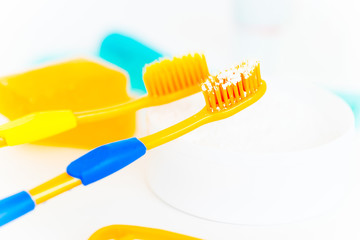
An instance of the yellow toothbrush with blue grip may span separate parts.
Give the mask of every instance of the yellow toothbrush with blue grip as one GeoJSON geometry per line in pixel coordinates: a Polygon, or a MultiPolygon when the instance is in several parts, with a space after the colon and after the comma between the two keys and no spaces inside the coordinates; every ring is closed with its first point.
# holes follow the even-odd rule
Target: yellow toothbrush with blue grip
{"type": "Polygon", "coordinates": [[[55,196],[82,184],[86,186],[118,171],[144,155],[146,151],[173,140],[207,123],[223,119],[231,116],[254,103],[262,97],[266,90],[266,83],[261,78],[259,64],[258,62],[253,63],[243,62],[242,64],[226,71],[215,76],[209,76],[202,84],[202,91],[204,95],[206,106],[198,113],[179,123],[161,131],[139,139],[133,138],[112,143],[101,146],[93,150],[74,161],[67,167],[67,171],[59,176],[33,189],[28,192],[24,191],[7,198],[0,201],[0,226],[5,224],[21,216],[34,209],[36,205],[46,201],[55,196]]]}
{"type": "Polygon", "coordinates": [[[185,97],[200,91],[199,86],[202,79],[206,78],[209,74],[205,56],[196,53],[187,55],[180,58],[175,57],[171,60],[165,59],[160,62],[155,62],[147,66],[143,76],[145,85],[148,92],[146,96],[121,104],[93,110],[78,112],[74,112],[69,110],[46,111],[33,113],[0,126],[0,147],[13,146],[38,141],[56,135],[74,128],[79,125],[113,118],[130,111],[133,111],[152,106],[162,105],[185,97]]]}

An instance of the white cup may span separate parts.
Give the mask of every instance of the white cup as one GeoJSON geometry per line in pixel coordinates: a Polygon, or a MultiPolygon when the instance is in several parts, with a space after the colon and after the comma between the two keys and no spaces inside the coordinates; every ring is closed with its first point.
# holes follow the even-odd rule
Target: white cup
{"type": "MultiPolygon", "coordinates": [[[[221,222],[258,225],[286,223],[318,215],[332,208],[346,193],[349,183],[349,162],[351,155],[352,138],[354,130],[354,118],[350,108],[337,96],[311,85],[284,81],[280,82],[269,80],[267,94],[255,104],[230,118],[206,125],[178,139],[152,150],[148,154],[147,178],[150,187],[157,196],[170,205],[182,211],[198,217],[221,222]]],[[[198,94],[171,104],[149,109],[147,120],[150,132],[155,132],[171,125],[193,114],[203,106],[202,94],[198,94]]]]}

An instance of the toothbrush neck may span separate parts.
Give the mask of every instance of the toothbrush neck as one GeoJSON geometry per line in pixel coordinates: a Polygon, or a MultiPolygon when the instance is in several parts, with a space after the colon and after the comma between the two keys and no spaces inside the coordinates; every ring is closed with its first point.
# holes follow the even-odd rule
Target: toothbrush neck
{"type": "Polygon", "coordinates": [[[94,122],[104,120],[115,117],[128,112],[135,111],[148,106],[151,104],[149,100],[149,97],[143,97],[138,99],[132,100],[128,102],[112,106],[99,109],[92,110],[80,112],[75,112],[74,114],[77,118],[79,124],[84,123],[94,122]]]}
{"type": "Polygon", "coordinates": [[[207,112],[206,107],[196,114],[186,119],[185,120],[170,127],[153,134],[147,136],[139,139],[146,146],[147,150],[154,148],[171,141],[182,136],[199,127],[209,122],[212,115],[207,112]]]}

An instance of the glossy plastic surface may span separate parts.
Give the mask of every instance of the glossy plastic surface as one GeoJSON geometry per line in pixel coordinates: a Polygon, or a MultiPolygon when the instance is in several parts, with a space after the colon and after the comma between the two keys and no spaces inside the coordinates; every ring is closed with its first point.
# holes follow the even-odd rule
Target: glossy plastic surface
{"type": "Polygon", "coordinates": [[[209,74],[205,56],[196,53],[192,55],[190,54],[181,57],[181,58],[174,57],[173,59],[163,59],[159,62],[155,62],[147,66],[146,66],[143,78],[148,92],[146,96],[125,103],[98,109],[74,113],[78,119],[80,124],[90,122],[98,121],[115,117],[126,112],[138,110],[147,107],[165,104],[183,98],[200,91],[200,86],[201,81],[207,78],[209,74]]]}
{"type": "MultiPolygon", "coordinates": [[[[245,97],[240,97],[239,94],[235,95],[236,90],[228,88],[225,92],[222,84],[226,84],[226,81],[218,86],[207,90],[203,89],[204,97],[209,99],[206,100],[206,105],[203,110],[189,118],[175,125],[156,133],[140,139],[133,138],[104,145],[97,148],[84,155],[70,164],[67,169],[67,175],[64,180],[62,176],[57,177],[38,187],[34,191],[37,196],[47,195],[46,200],[79,185],[79,178],[84,185],[90,184],[112,174],[128,165],[145,154],[147,150],[151,149],[175,139],[207,123],[229,117],[249,106],[254,103],[262,97],[266,90],[266,85],[265,81],[261,80],[260,74],[257,74],[258,66],[253,68],[246,78],[241,77],[243,80],[236,82],[236,87],[241,87],[245,93],[245,97]],[[221,110],[217,109],[219,104],[222,104],[223,99],[226,105],[222,105],[221,110]]],[[[235,87],[235,85],[230,86],[235,87]]]]}
{"type": "Polygon", "coordinates": [[[67,168],[67,173],[72,177],[80,179],[84,185],[90,184],[118,171],[144,155],[146,151],[146,148],[143,143],[136,138],[132,138],[130,139],[124,140],[104,145],[97,148],[84,155],[78,159],[72,162],[67,168]]]}
{"type": "Polygon", "coordinates": [[[28,192],[23,191],[0,201],[0,226],[1,226],[31,211],[35,208],[35,204],[28,192]]]}
{"type": "Polygon", "coordinates": [[[30,190],[29,192],[36,204],[39,204],[44,202],[54,197],[75,187],[81,185],[81,180],[74,178],[66,173],[64,173],[30,190]]]}
{"type": "Polygon", "coordinates": [[[94,233],[88,240],[115,240],[113,239],[120,240],[200,240],[200,239],[180,234],[172,232],[159,229],[143,227],[126,225],[112,225],[103,228],[94,233]]]}
{"type": "MultiPolygon", "coordinates": [[[[297,81],[288,76],[282,79],[277,78],[266,81],[269,85],[265,95],[256,104],[229,118],[209,124],[159,148],[151,150],[145,157],[147,182],[154,193],[169,205],[190,215],[213,221],[226,223],[257,226],[293,223],[332,212],[342,205],[344,197],[348,195],[352,187],[350,169],[355,158],[354,149],[354,120],[350,109],[342,100],[325,90],[304,81],[297,81]],[[303,97],[305,92],[307,97],[303,97]]],[[[202,96],[198,95],[160,108],[149,109],[147,116],[149,132],[155,132],[181,120],[181,116],[192,114],[202,104],[198,103],[202,96]],[[176,114],[171,113],[173,108],[178,108],[176,114]],[[157,120],[161,115],[162,121],[157,120]]]]}
{"type": "MultiPolygon", "coordinates": [[[[92,124],[103,121],[109,121],[116,118],[146,107],[164,104],[174,101],[200,91],[199,85],[202,80],[208,77],[209,73],[204,55],[196,54],[193,55],[189,54],[180,58],[165,59],[160,62],[156,62],[148,66],[144,74],[144,78],[148,91],[148,96],[143,97],[132,101],[83,111],[76,111],[72,114],[71,110],[67,110],[67,116],[51,117],[61,114],[54,112],[50,112],[34,113],[30,115],[9,123],[2,127],[0,125],[0,136],[2,139],[0,146],[10,145],[14,145],[31,142],[47,138],[73,128],[77,125],[82,126],[92,124]],[[1,129],[3,129],[3,135],[1,135],[1,129]]],[[[90,139],[95,143],[99,139],[90,139]]],[[[121,132],[126,132],[128,126],[124,130],[121,132]]],[[[91,130],[87,135],[92,134],[91,130]]],[[[108,128],[113,126],[109,125],[108,128]]]]}
{"type": "Polygon", "coordinates": [[[207,123],[223,119],[231,116],[253,104],[263,96],[266,90],[266,85],[265,81],[261,81],[261,86],[256,93],[246,98],[240,103],[234,106],[224,110],[217,112],[208,112],[208,105],[198,113],[179,123],[168,128],[148,136],[144,137],[140,139],[145,145],[148,150],[152,149],[165,143],[173,140],[207,123]]]}
{"type": "Polygon", "coordinates": [[[77,124],[76,118],[71,111],[67,110],[58,111],[40,112],[34,113],[18,119],[11,121],[6,124],[0,126],[0,137],[4,139],[4,140],[8,146],[12,146],[26,143],[30,143],[35,141],[44,139],[66,131],[75,128],[77,124]]]}
{"type": "Polygon", "coordinates": [[[149,47],[142,43],[134,39],[122,34],[114,33],[107,36],[103,41],[101,45],[100,52],[100,57],[124,69],[128,72],[130,79],[130,85],[132,90],[140,93],[145,94],[146,90],[143,80],[142,76],[143,72],[143,67],[148,64],[163,56],[162,54],[149,47]]]}
{"type": "MultiPolygon", "coordinates": [[[[19,74],[0,78],[0,112],[11,120],[13,120],[35,112],[51,111],[68,109],[74,112],[83,111],[102,108],[119,104],[129,101],[130,98],[127,93],[126,85],[127,77],[121,69],[111,68],[105,65],[91,60],[81,59],[76,59],[40,68],[19,74]]],[[[131,111],[106,120],[96,122],[83,124],[69,131],[41,141],[36,143],[47,145],[51,145],[84,148],[93,148],[103,144],[121,139],[125,139],[133,136],[135,129],[135,112],[131,111]]]]}

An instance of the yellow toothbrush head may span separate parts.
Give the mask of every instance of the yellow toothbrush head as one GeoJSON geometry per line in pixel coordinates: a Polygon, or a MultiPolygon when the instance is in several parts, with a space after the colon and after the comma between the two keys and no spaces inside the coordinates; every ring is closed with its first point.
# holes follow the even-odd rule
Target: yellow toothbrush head
{"type": "Polygon", "coordinates": [[[170,101],[184,97],[200,91],[201,90],[200,86],[201,82],[209,76],[208,68],[206,62],[205,55],[196,54],[184,56],[180,58],[175,57],[172,59],[165,59],[159,62],[155,62],[146,66],[145,71],[143,76],[145,85],[148,92],[148,97],[155,98],[161,97],[162,101],[167,101],[166,98],[170,101]]]}
{"type": "Polygon", "coordinates": [[[173,140],[205,124],[232,116],[242,110],[254,103],[262,97],[266,90],[266,83],[261,79],[260,72],[260,67],[258,62],[250,62],[246,61],[232,68],[222,72],[215,76],[210,76],[202,81],[201,88],[205,98],[206,106],[198,113],[170,127],[148,136],[141,138],[141,141],[144,143],[148,150],[156,147],[173,140]]]}
{"type": "Polygon", "coordinates": [[[206,103],[207,112],[214,113],[220,112],[225,114],[215,114],[218,115],[222,115],[222,118],[228,117],[252,104],[262,97],[266,90],[266,83],[261,79],[259,62],[256,61],[252,62],[246,61],[234,67],[219,73],[215,76],[210,76],[202,82],[202,90],[206,103]]]}

